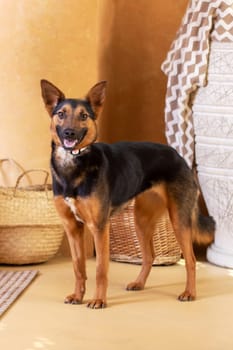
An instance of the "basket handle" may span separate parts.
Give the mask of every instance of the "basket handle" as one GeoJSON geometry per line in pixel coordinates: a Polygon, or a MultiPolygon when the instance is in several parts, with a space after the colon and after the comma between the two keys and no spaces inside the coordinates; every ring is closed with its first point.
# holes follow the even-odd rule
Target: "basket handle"
{"type": "Polygon", "coordinates": [[[18,189],[19,184],[23,177],[31,172],[41,172],[45,173],[45,179],[43,185],[44,186],[47,198],[48,198],[48,183],[49,173],[48,171],[44,169],[39,169],[40,168],[36,169],[32,169],[25,171],[20,175],[18,177],[15,185],[14,190],[13,196],[15,197],[17,189],[18,189]]]}
{"type": "Polygon", "coordinates": [[[23,165],[21,165],[12,158],[4,158],[0,159],[0,165],[2,165],[2,163],[7,162],[11,163],[12,164],[13,164],[22,171],[26,171],[25,170],[22,166],[23,165]]]}
{"type": "MultiPolygon", "coordinates": [[[[1,163],[8,162],[12,165],[13,165],[19,169],[21,171],[19,172],[24,172],[25,170],[18,162],[11,158],[2,158],[4,159],[0,159],[0,166],[3,164],[1,163]]],[[[30,179],[28,176],[27,178],[30,184],[30,179]]]]}
{"type": "Polygon", "coordinates": [[[17,166],[20,170],[24,172],[25,170],[18,162],[11,158],[2,158],[4,159],[0,159],[0,164],[2,164],[2,163],[7,161],[17,166]]]}

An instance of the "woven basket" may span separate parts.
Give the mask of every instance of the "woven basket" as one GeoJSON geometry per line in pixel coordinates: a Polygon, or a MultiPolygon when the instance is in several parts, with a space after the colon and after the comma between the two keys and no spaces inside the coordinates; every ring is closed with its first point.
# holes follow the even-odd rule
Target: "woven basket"
{"type": "MultiPolygon", "coordinates": [[[[110,258],[115,261],[138,264],[142,264],[142,257],[139,242],[137,238],[134,220],[134,202],[132,202],[121,212],[116,214],[111,218],[110,225],[110,258]]],[[[169,265],[174,264],[180,259],[181,255],[180,247],[177,242],[169,218],[168,213],[167,213],[159,219],[156,224],[154,229],[153,238],[155,257],[152,265],[169,265]]]]}
{"type": "Polygon", "coordinates": [[[47,184],[49,173],[41,169],[33,169],[22,173],[18,178],[15,187],[0,187],[0,263],[9,264],[27,264],[44,262],[53,257],[58,250],[62,240],[64,232],[60,221],[54,206],[51,185],[47,184]],[[19,187],[20,182],[23,177],[33,171],[41,171],[45,173],[45,181],[43,185],[38,185],[23,187],[19,187]]]}

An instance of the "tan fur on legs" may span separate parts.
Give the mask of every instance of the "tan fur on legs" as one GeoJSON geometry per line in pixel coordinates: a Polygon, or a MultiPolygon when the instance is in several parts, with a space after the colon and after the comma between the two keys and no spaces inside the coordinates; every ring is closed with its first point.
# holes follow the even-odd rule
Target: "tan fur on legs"
{"type": "Polygon", "coordinates": [[[186,284],[185,291],[179,295],[178,299],[181,301],[190,301],[195,300],[196,296],[196,261],[195,256],[193,251],[192,238],[192,228],[185,226],[181,222],[176,205],[174,203],[170,203],[169,210],[169,214],[177,240],[180,245],[185,261],[186,271],[187,276],[186,280],[186,284]]]}
{"type": "Polygon", "coordinates": [[[62,220],[63,224],[68,240],[71,252],[72,259],[74,272],[75,276],[75,284],[74,293],[73,293],[65,298],[65,303],[76,304],[81,304],[85,293],[85,283],[87,278],[86,276],[85,255],[84,232],[84,225],[76,220],[74,215],[70,209],[65,202],[63,197],[59,196],[55,198],[55,205],[58,212],[62,220]]]}
{"type": "Polygon", "coordinates": [[[100,201],[94,193],[93,195],[81,200],[77,196],[76,200],[72,200],[73,204],[72,208],[78,218],[79,217],[84,222],[92,234],[94,239],[96,254],[96,290],[92,300],[90,300],[87,304],[88,307],[95,309],[103,308],[107,306],[106,299],[107,287],[108,283],[107,278],[109,262],[109,223],[105,223],[103,212],[100,201]]]}
{"type": "Polygon", "coordinates": [[[155,255],[154,253],[153,240],[153,234],[156,221],[161,214],[164,210],[164,203],[161,197],[152,191],[147,191],[142,194],[136,197],[134,211],[136,232],[140,244],[142,255],[142,267],[140,272],[137,278],[134,282],[129,283],[126,288],[128,290],[140,290],[144,288],[147,279],[150,272],[155,255]]]}
{"type": "Polygon", "coordinates": [[[104,228],[100,230],[96,228],[92,228],[92,231],[94,238],[96,253],[96,290],[93,299],[88,302],[87,306],[94,309],[105,308],[107,305],[107,290],[108,282],[107,275],[108,277],[109,259],[109,223],[104,228]]]}

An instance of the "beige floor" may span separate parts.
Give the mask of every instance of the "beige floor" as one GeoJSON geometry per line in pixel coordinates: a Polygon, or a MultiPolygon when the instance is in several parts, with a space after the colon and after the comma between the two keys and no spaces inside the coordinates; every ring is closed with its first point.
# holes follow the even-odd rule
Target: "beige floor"
{"type": "MultiPolygon", "coordinates": [[[[63,303],[63,297],[72,290],[73,276],[70,259],[56,258],[48,263],[30,267],[39,269],[41,273],[0,321],[0,349],[9,350],[112,350],[126,349],[141,350],[159,349],[200,350],[233,350],[233,327],[232,323],[233,307],[233,271],[213,266],[205,262],[199,262],[197,267],[198,271],[197,276],[198,298],[195,302],[183,303],[177,301],[176,296],[183,290],[185,274],[183,261],[174,266],[166,267],[154,267],[148,281],[146,290],[139,292],[126,292],[123,287],[138,273],[139,266],[111,262],[109,278],[109,291],[108,308],[103,310],[91,310],[82,305],[67,305],[63,303]]],[[[88,279],[86,299],[91,298],[94,285],[95,275],[95,262],[92,258],[88,263],[88,279]]],[[[1,270],[7,268],[0,265],[1,270]]]]}

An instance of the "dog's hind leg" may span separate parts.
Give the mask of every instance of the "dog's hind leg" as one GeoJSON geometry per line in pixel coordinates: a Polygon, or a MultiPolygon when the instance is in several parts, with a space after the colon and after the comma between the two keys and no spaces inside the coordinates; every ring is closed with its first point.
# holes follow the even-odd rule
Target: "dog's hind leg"
{"type": "Polygon", "coordinates": [[[144,287],[152,266],[155,255],[153,245],[153,235],[156,219],[161,213],[158,209],[157,211],[156,208],[161,207],[161,201],[158,196],[154,193],[148,191],[136,197],[135,202],[134,212],[135,220],[135,226],[138,239],[140,244],[142,256],[142,265],[141,270],[138,276],[135,281],[128,284],[126,288],[128,290],[142,290],[144,287]]]}
{"type": "Polygon", "coordinates": [[[84,232],[84,225],[80,222],[77,221],[74,215],[70,209],[64,201],[63,197],[57,196],[55,199],[55,205],[58,212],[61,218],[68,240],[70,248],[72,258],[73,266],[75,277],[75,284],[74,293],[66,297],[64,301],[65,303],[74,304],[81,304],[85,293],[85,285],[87,277],[86,276],[85,255],[84,232]]]}
{"type": "Polygon", "coordinates": [[[187,217],[183,209],[183,213],[180,207],[179,209],[177,205],[173,200],[169,204],[169,213],[173,228],[178,242],[181,248],[185,262],[187,278],[186,279],[186,284],[185,291],[178,296],[179,301],[193,301],[196,297],[196,261],[193,249],[192,240],[192,224],[191,213],[189,218],[185,221],[185,216],[187,217]]]}

